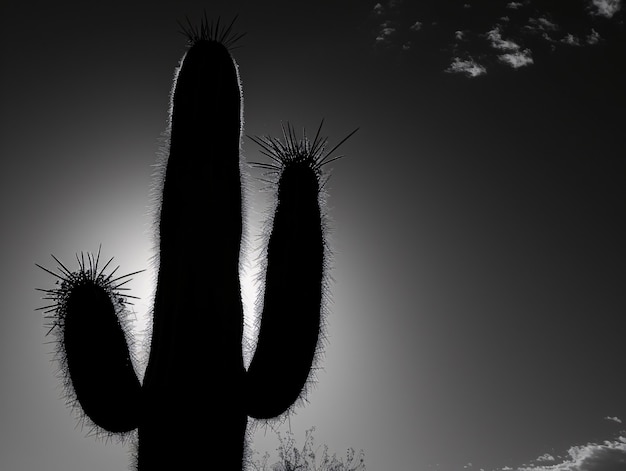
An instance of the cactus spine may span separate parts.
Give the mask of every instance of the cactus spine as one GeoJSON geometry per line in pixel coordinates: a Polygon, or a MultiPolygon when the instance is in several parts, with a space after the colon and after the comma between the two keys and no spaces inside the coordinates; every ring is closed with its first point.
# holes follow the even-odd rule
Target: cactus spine
{"type": "Polygon", "coordinates": [[[319,199],[322,179],[321,166],[330,160],[323,139],[297,141],[289,127],[284,142],[269,138],[254,139],[273,162],[264,166],[277,174],[277,205],[268,244],[264,302],[256,351],[247,372],[244,367],[242,350],[243,314],[239,278],[239,259],[242,230],[242,198],[239,151],[241,136],[241,91],[237,68],[228,48],[236,39],[229,28],[209,25],[206,18],[199,29],[183,28],[192,43],[181,64],[173,90],[169,153],[164,175],[159,223],[159,270],[154,302],[151,348],[143,384],[136,378],[121,316],[123,305],[119,291],[125,277],[114,278],[98,268],[99,255],[79,258],[79,271],[72,272],[59,262],[59,274],[47,270],[61,280],[60,287],[45,291],[53,303],[45,308],[60,339],[61,357],[77,402],[94,424],[111,433],[126,433],[138,428],[137,466],[140,471],[172,468],[242,470],[248,417],[273,418],[287,411],[302,393],[315,358],[320,333],[325,271],[325,245],[319,199]]]}

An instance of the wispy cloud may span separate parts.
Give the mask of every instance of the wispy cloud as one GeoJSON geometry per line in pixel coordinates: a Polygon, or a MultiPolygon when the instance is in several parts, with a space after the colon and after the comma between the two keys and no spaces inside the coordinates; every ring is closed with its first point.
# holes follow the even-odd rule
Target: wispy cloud
{"type": "Polygon", "coordinates": [[[520,50],[513,52],[500,55],[499,58],[502,62],[506,63],[515,69],[523,67],[530,65],[534,63],[530,49],[526,49],[524,50],[520,50]]]}
{"type": "Polygon", "coordinates": [[[553,462],[555,461],[555,457],[552,455],[548,453],[545,453],[537,458],[536,461],[539,462],[553,462]]]}
{"type": "Polygon", "coordinates": [[[464,60],[456,56],[449,67],[445,71],[449,73],[460,73],[472,78],[474,78],[487,73],[487,69],[483,66],[479,64],[472,59],[464,60]]]}
{"type": "Polygon", "coordinates": [[[403,0],[387,0],[384,4],[380,2],[376,3],[373,8],[374,13],[379,15],[384,13],[387,9],[388,10],[394,9],[400,6],[403,2],[403,0]]]}
{"type": "Polygon", "coordinates": [[[447,52],[450,61],[444,71],[472,78],[485,74],[488,67],[503,67],[517,69],[552,60],[546,52],[549,48],[551,54],[567,48],[583,49],[608,41],[609,36],[605,36],[605,28],[624,27],[622,10],[625,0],[586,0],[567,9],[542,7],[538,2],[530,0],[505,1],[498,7],[489,8],[493,18],[481,18],[482,29],[478,30],[476,16],[468,13],[477,8],[481,13],[485,10],[478,3],[458,2],[451,11],[439,10],[439,17],[429,17],[429,9],[417,9],[414,3],[401,0],[373,0],[371,14],[374,43],[390,50],[408,51],[434,49],[447,52]]]}
{"type": "Polygon", "coordinates": [[[520,46],[516,43],[512,41],[508,40],[504,40],[501,35],[501,31],[499,26],[496,26],[486,34],[487,39],[489,40],[492,47],[499,50],[516,51],[520,49],[520,46]]]}
{"type": "Polygon", "coordinates": [[[592,14],[608,18],[612,18],[622,7],[622,0],[591,0],[591,4],[592,14]]]}
{"type": "Polygon", "coordinates": [[[598,32],[594,29],[592,29],[590,34],[587,36],[586,40],[588,44],[593,45],[594,45],[600,42],[602,38],[601,37],[598,32]]]}
{"type": "Polygon", "coordinates": [[[570,33],[569,32],[566,36],[561,39],[561,42],[568,45],[573,46],[581,46],[579,38],[570,33]]]}
{"type": "Polygon", "coordinates": [[[538,464],[536,465],[517,468],[517,471],[614,471],[626,469],[626,437],[620,437],[614,441],[606,441],[602,444],[595,444],[591,443],[586,445],[571,447],[568,451],[569,457],[561,463],[548,465],[543,463],[539,460],[538,464]]]}
{"type": "Polygon", "coordinates": [[[528,30],[540,32],[555,31],[559,29],[558,25],[552,21],[548,17],[541,16],[537,18],[529,17],[528,24],[524,27],[528,30]]]}
{"type": "Polygon", "coordinates": [[[486,36],[489,41],[492,48],[502,51],[506,51],[506,53],[498,55],[498,59],[503,62],[516,69],[522,67],[527,66],[534,63],[531,50],[526,48],[522,50],[520,45],[513,41],[504,39],[503,40],[500,27],[496,25],[493,29],[486,33],[486,36]]]}
{"type": "Polygon", "coordinates": [[[376,31],[375,44],[390,47],[399,47],[403,50],[406,51],[412,48],[411,41],[405,37],[407,31],[416,32],[422,29],[423,23],[418,20],[407,26],[402,17],[402,6],[405,0],[384,0],[375,4],[372,10],[372,14],[378,24],[376,31]]]}
{"type": "Polygon", "coordinates": [[[389,40],[389,38],[396,30],[395,28],[388,25],[388,23],[383,23],[376,39],[377,42],[384,42],[389,40]]]}
{"type": "Polygon", "coordinates": [[[607,420],[612,421],[621,424],[622,422],[623,421],[619,418],[615,416],[611,417],[612,416],[608,416],[604,419],[607,420]]]}
{"type": "Polygon", "coordinates": [[[422,29],[423,23],[419,21],[416,21],[416,22],[408,28],[413,31],[418,31],[422,29]]]}

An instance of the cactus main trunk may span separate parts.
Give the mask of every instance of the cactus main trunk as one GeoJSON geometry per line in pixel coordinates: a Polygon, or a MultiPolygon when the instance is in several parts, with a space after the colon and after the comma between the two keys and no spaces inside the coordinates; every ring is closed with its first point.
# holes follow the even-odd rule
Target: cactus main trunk
{"type": "Polygon", "coordinates": [[[143,386],[145,394],[139,431],[139,469],[152,470],[175,454],[177,465],[181,470],[198,463],[199,453],[206,454],[207,461],[223,455],[231,461],[221,463],[220,470],[240,470],[247,417],[242,407],[244,370],[242,352],[243,314],[238,271],[242,225],[240,164],[239,159],[241,100],[236,66],[226,48],[217,42],[200,41],[189,50],[182,63],[175,85],[171,123],[170,152],[165,173],[160,220],[160,258],[150,357],[143,386]]]}

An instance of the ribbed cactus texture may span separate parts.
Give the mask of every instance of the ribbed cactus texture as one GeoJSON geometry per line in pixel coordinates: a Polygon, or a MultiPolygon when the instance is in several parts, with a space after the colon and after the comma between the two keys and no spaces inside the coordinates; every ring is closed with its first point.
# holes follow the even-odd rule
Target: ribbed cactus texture
{"type": "Polygon", "coordinates": [[[100,254],[79,257],[79,270],[73,273],[59,261],[58,273],[47,270],[60,280],[56,288],[45,291],[52,304],[44,308],[59,339],[60,358],[70,390],[86,416],[106,432],[123,434],[138,428],[137,466],[140,471],[208,469],[240,471],[244,466],[245,438],[248,416],[262,419],[275,417],[287,411],[301,395],[315,359],[321,328],[325,273],[324,228],[319,199],[322,182],[321,166],[332,159],[325,149],[326,139],[297,140],[288,126],[283,141],[270,138],[255,139],[272,161],[263,167],[277,175],[277,203],[267,247],[264,298],[256,350],[247,371],[244,367],[242,350],[243,314],[239,277],[239,261],[242,232],[242,195],[240,165],[242,97],[237,67],[228,48],[235,40],[230,27],[223,28],[204,21],[200,28],[184,28],[191,44],[181,63],[173,89],[169,153],[164,174],[159,222],[159,262],[149,359],[142,385],[136,377],[127,341],[129,336],[121,315],[127,295],[121,293],[126,276],[116,278],[98,267],[100,254]]]}

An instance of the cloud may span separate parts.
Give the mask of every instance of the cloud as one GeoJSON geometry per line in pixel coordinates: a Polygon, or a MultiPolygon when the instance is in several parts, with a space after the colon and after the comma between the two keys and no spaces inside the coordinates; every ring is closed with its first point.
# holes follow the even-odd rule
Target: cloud
{"type": "Polygon", "coordinates": [[[501,61],[506,63],[515,69],[530,65],[534,63],[530,49],[526,49],[522,51],[517,51],[510,53],[500,55],[499,58],[501,61]]]}
{"type": "Polygon", "coordinates": [[[452,62],[452,64],[444,71],[450,73],[460,73],[464,74],[469,77],[474,78],[487,73],[487,71],[485,67],[479,64],[472,59],[467,60],[463,60],[459,57],[455,57],[452,62]]]}
{"type": "Polygon", "coordinates": [[[387,25],[387,23],[383,23],[385,24],[381,25],[381,30],[380,30],[376,39],[377,42],[382,42],[387,41],[392,34],[396,31],[396,29],[387,25]]]}
{"type": "Polygon", "coordinates": [[[569,458],[559,464],[547,465],[542,464],[535,466],[517,468],[517,471],[614,471],[626,469],[626,437],[620,437],[616,441],[606,441],[602,444],[595,444],[591,443],[586,445],[572,447],[568,450],[569,458]]]}
{"type": "Polygon", "coordinates": [[[602,39],[599,34],[595,29],[592,29],[591,33],[587,36],[586,40],[588,44],[593,45],[597,44],[602,39]]]}
{"type": "Polygon", "coordinates": [[[580,42],[579,38],[570,33],[568,33],[565,37],[561,39],[561,42],[568,45],[573,46],[580,46],[580,42]]]}
{"type": "Polygon", "coordinates": [[[521,50],[520,45],[512,41],[503,39],[501,34],[500,27],[497,25],[485,35],[490,42],[491,47],[503,51],[510,51],[506,53],[498,56],[499,60],[507,64],[516,69],[522,67],[527,66],[534,63],[530,49],[521,50]]]}
{"type": "Polygon", "coordinates": [[[541,462],[551,462],[555,461],[555,460],[554,456],[548,453],[545,453],[537,458],[536,461],[541,462]]]}
{"type": "Polygon", "coordinates": [[[522,67],[527,66],[534,63],[531,50],[527,49],[521,50],[520,45],[512,41],[503,39],[499,25],[496,25],[493,29],[486,33],[486,37],[490,42],[491,47],[503,51],[509,51],[506,53],[498,56],[499,60],[516,69],[522,67]]]}
{"type": "Polygon", "coordinates": [[[604,418],[607,420],[613,421],[620,424],[622,423],[622,420],[615,416],[613,417],[608,416],[604,418]]]}
{"type": "Polygon", "coordinates": [[[490,43],[493,48],[501,50],[517,51],[521,48],[519,45],[512,41],[502,39],[500,27],[496,25],[495,27],[486,34],[487,39],[489,39],[490,43]]]}
{"type": "Polygon", "coordinates": [[[539,17],[537,18],[529,18],[529,24],[525,28],[532,31],[538,31],[542,32],[549,31],[555,31],[559,29],[558,25],[551,21],[545,17],[539,17]]]}
{"type": "Polygon", "coordinates": [[[544,7],[538,2],[527,0],[508,0],[489,10],[493,16],[485,19],[490,27],[480,30],[472,30],[472,15],[460,14],[464,10],[476,8],[478,4],[467,0],[456,3],[452,11],[442,11],[443,16],[428,17],[428,10],[422,10],[416,18],[414,9],[408,7],[412,3],[402,0],[374,0],[370,17],[375,46],[383,46],[388,50],[413,51],[418,45],[416,34],[423,36],[419,42],[420,48],[436,48],[439,52],[448,51],[451,62],[445,72],[458,73],[471,78],[485,74],[488,67],[496,66],[516,69],[543,62],[548,47],[551,52],[586,48],[610,40],[603,29],[612,27],[605,18],[623,27],[622,10],[625,0],[584,0],[572,3],[572,8],[567,10],[544,7]],[[468,24],[458,22],[467,17],[468,24]],[[478,58],[479,62],[475,61],[472,56],[478,58]]]}
{"type": "Polygon", "coordinates": [[[608,18],[612,18],[621,8],[622,0],[591,0],[591,2],[592,14],[598,16],[602,16],[608,18]]]}

